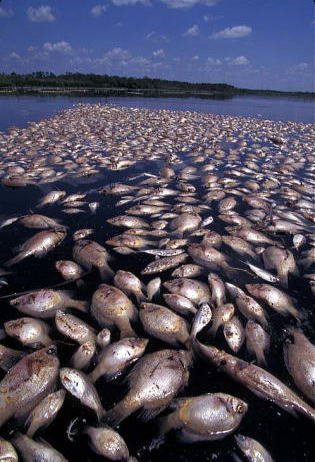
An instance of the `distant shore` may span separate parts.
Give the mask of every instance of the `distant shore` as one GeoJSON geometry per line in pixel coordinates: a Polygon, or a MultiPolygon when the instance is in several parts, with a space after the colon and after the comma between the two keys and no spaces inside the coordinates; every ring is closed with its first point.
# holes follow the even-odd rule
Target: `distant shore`
{"type": "Polygon", "coordinates": [[[173,97],[189,97],[227,99],[239,96],[290,97],[308,99],[315,99],[315,93],[311,92],[250,89],[245,89],[222,83],[198,83],[153,79],[147,77],[139,78],[89,74],[69,73],[60,75],[44,72],[37,72],[30,74],[0,74],[0,95],[61,95],[92,96],[126,96],[173,97]]]}

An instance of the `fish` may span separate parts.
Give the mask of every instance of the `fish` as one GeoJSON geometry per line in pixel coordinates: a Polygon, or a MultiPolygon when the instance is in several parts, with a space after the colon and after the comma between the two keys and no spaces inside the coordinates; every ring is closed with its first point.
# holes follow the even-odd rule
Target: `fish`
{"type": "Polygon", "coordinates": [[[181,440],[187,443],[194,443],[200,441],[213,441],[223,439],[235,431],[239,426],[247,411],[248,407],[247,403],[233,396],[223,393],[210,393],[199,396],[183,398],[177,399],[174,405],[175,410],[164,418],[161,423],[160,434],[163,435],[173,429],[179,432],[181,440]]]}
{"type": "Polygon", "coordinates": [[[85,406],[93,410],[97,416],[99,421],[106,413],[106,411],[103,407],[100,398],[96,389],[92,383],[86,375],[82,372],[72,368],[66,367],[60,368],[60,380],[62,385],[65,389],[68,392],[76,398],[85,406]]]}
{"type": "Polygon", "coordinates": [[[195,343],[195,349],[201,354],[213,365],[218,367],[230,376],[234,380],[240,383],[254,393],[258,398],[269,400],[287,412],[292,413],[298,412],[315,422],[315,410],[272,374],[258,366],[249,363],[214,347],[205,345],[196,340],[195,343]]]}
{"type": "Polygon", "coordinates": [[[152,299],[159,294],[161,285],[161,278],[159,277],[157,277],[148,282],[148,283],[146,287],[146,291],[148,300],[150,301],[154,300],[152,299]]]}
{"type": "Polygon", "coordinates": [[[100,274],[102,280],[105,281],[114,276],[114,271],[110,267],[108,263],[110,256],[106,249],[96,242],[94,241],[82,239],[77,241],[74,246],[72,252],[73,258],[78,264],[83,266],[86,270],[90,271],[93,267],[97,268],[100,274]]]}
{"type": "Polygon", "coordinates": [[[270,344],[270,337],[268,333],[257,323],[251,320],[248,320],[245,327],[246,345],[248,352],[256,357],[258,365],[266,365],[265,352],[269,350],[270,344]]]}
{"type": "Polygon", "coordinates": [[[115,275],[114,280],[114,284],[128,296],[133,295],[136,299],[138,304],[147,299],[143,292],[144,286],[142,282],[131,272],[119,270],[115,275]]]}
{"type": "Polygon", "coordinates": [[[39,348],[50,345],[52,341],[48,334],[49,334],[50,327],[45,322],[38,319],[32,318],[23,317],[16,320],[12,320],[4,323],[4,328],[7,335],[17,340],[24,346],[32,348],[39,348]]]}
{"type": "Polygon", "coordinates": [[[97,364],[96,366],[89,375],[89,379],[94,383],[101,377],[109,381],[116,378],[128,367],[139,359],[144,353],[149,341],[148,339],[131,337],[129,338],[124,338],[116,342],[114,342],[103,348],[98,357],[97,364]]]}
{"type": "Polygon", "coordinates": [[[58,310],[63,310],[67,308],[73,308],[83,312],[87,311],[87,302],[73,299],[70,292],[50,289],[43,289],[34,291],[10,300],[10,305],[15,307],[19,311],[25,314],[39,318],[53,318],[58,310]]]}
{"type": "Polygon", "coordinates": [[[210,302],[211,298],[210,290],[206,284],[200,281],[192,279],[186,278],[177,278],[177,279],[166,281],[163,285],[169,292],[183,296],[190,300],[193,303],[198,305],[203,302],[210,302]]]}
{"type": "Polygon", "coordinates": [[[114,430],[107,426],[97,427],[88,426],[84,429],[84,433],[88,435],[89,439],[89,444],[92,450],[97,454],[110,460],[130,461],[128,448],[125,442],[121,436],[114,430]]]}
{"type": "Polygon", "coordinates": [[[138,410],[142,409],[145,420],[152,418],[157,415],[170,404],[180,390],[187,385],[189,377],[189,369],[191,362],[191,353],[187,351],[166,349],[147,354],[136,363],[128,377],[129,391],[126,396],[109,411],[105,417],[105,421],[114,428],[130,415],[138,410]]]}
{"type": "Polygon", "coordinates": [[[0,436],[0,460],[6,462],[18,462],[19,459],[16,451],[11,443],[0,436]]]}
{"type": "Polygon", "coordinates": [[[64,389],[60,389],[47,395],[32,411],[29,415],[26,422],[27,431],[26,434],[28,437],[32,438],[37,431],[41,428],[49,426],[53,422],[57,416],[63,405],[65,398],[66,393],[64,389]]]}
{"type": "Polygon", "coordinates": [[[143,302],[140,306],[139,318],[146,333],[153,337],[163,341],[172,345],[176,345],[181,344],[188,345],[189,339],[189,334],[186,321],[181,317],[168,308],[157,304],[143,302]]]}
{"type": "Polygon", "coordinates": [[[141,274],[145,275],[149,275],[153,274],[160,273],[173,268],[176,267],[182,263],[187,259],[188,255],[184,252],[179,255],[165,257],[155,260],[147,265],[141,272],[141,274]]]}
{"type": "Polygon", "coordinates": [[[101,284],[92,296],[91,307],[91,313],[101,327],[110,327],[115,326],[119,329],[121,338],[126,337],[134,337],[136,335],[131,325],[131,321],[136,321],[138,316],[138,312],[135,306],[125,294],[119,288],[105,284],[101,284]]]}
{"type": "Polygon", "coordinates": [[[288,341],[284,343],[283,348],[284,362],[289,373],[299,390],[315,405],[315,383],[314,379],[315,369],[315,346],[308,339],[301,330],[292,328],[289,331],[293,338],[293,342],[288,341]]]}
{"type": "Polygon", "coordinates": [[[29,239],[20,247],[19,252],[16,256],[6,262],[5,265],[6,267],[10,267],[31,256],[42,257],[59,245],[65,239],[66,235],[66,231],[64,229],[47,230],[39,232],[29,239]]]}
{"type": "Polygon", "coordinates": [[[44,441],[39,442],[35,441],[27,436],[19,433],[13,437],[12,441],[25,461],[30,462],[44,461],[61,462],[68,462],[66,458],[59,452],[50,445],[44,441]]]}
{"type": "Polygon", "coordinates": [[[266,462],[272,462],[274,460],[270,454],[259,442],[252,438],[240,434],[234,435],[234,437],[238,446],[249,461],[266,462]]]}
{"type": "Polygon", "coordinates": [[[8,371],[0,383],[0,427],[12,417],[18,418],[27,415],[41,400],[53,390],[57,382],[59,371],[59,360],[57,356],[57,351],[56,346],[52,345],[36,351],[23,357],[14,365],[8,371]]]}

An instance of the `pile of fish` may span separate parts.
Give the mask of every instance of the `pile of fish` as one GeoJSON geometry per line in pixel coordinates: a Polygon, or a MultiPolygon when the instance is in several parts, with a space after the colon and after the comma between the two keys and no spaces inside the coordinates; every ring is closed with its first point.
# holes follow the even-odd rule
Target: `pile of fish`
{"type": "Polygon", "coordinates": [[[4,217],[0,225],[1,255],[9,253],[0,268],[1,311],[7,313],[0,325],[0,435],[0,461],[65,461],[62,441],[55,447],[41,437],[50,425],[58,425],[68,404],[78,413],[70,416],[64,438],[74,444],[81,438],[90,446],[89,460],[93,460],[93,453],[110,460],[145,460],[140,454],[130,454],[121,424],[132,417],[156,423],[150,450],[163,446],[173,434],[180,445],[209,442],[209,451],[213,442],[234,436],[235,460],[269,462],[275,459],[263,442],[239,431],[250,409],[245,390],[302,419],[315,423],[315,347],[311,340],[314,330],[314,316],[309,302],[315,293],[315,264],[314,153],[310,147],[315,140],[314,126],[182,112],[139,110],[96,105],[81,105],[52,118],[0,136],[2,186],[26,186],[38,189],[42,184],[103,172],[101,183],[92,190],[82,188],[69,193],[66,183],[59,183],[34,204],[25,203],[26,212],[4,217]],[[191,395],[190,386],[196,365],[215,374],[226,374],[235,385],[235,394],[228,393],[224,386],[214,392],[210,379],[207,393],[191,395]],[[49,271],[60,278],[58,284],[43,284],[35,290],[23,285],[19,291],[10,291],[11,281],[25,280],[29,261],[35,266],[46,262],[49,271]],[[285,374],[280,378],[273,373],[271,352],[279,342],[279,330],[285,374]],[[108,183],[105,175],[108,170],[125,170],[123,180],[108,183]],[[13,233],[19,246],[17,250],[6,249],[5,233],[13,233]],[[153,166],[144,172],[134,168],[146,160],[153,166]],[[25,228],[31,234],[23,243],[19,237],[25,228]],[[122,396],[122,377],[129,385],[122,396]],[[86,227],[86,223],[96,223],[95,216],[101,225],[86,227]]]}

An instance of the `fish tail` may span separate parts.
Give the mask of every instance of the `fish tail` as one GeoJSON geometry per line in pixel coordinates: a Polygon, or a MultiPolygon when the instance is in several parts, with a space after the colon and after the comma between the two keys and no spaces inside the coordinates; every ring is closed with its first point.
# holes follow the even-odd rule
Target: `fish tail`
{"type": "Polygon", "coordinates": [[[288,288],[288,273],[280,273],[282,274],[278,274],[279,278],[280,285],[285,288],[288,288]]]}
{"type": "Polygon", "coordinates": [[[144,295],[142,291],[140,291],[136,294],[135,295],[136,299],[138,304],[142,304],[140,303],[147,301],[147,297],[144,295]]]}
{"type": "Polygon", "coordinates": [[[115,274],[113,270],[107,264],[99,268],[99,270],[100,276],[102,281],[105,282],[113,278],[114,274],[115,274]]]}
{"type": "Polygon", "coordinates": [[[20,253],[14,257],[6,262],[4,264],[5,267],[10,267],[20,262],[24,257],[25,256],[24,253],[20,253]]]}
{"type": "Polygon", "coordinates": [[[71,299],[71,302],[69,303],[69,307],[76,309],[83,312],[87,312],[88,310],[89,304],[87,301],[83,301],[71,299]]]}
{"type": "Polygon", "coordinates": [[[102,420],[105,416],[107,412],[105,408],[101,406],[101,407],[96,410],[97,417],[99,422],[103,421],[102,420]]]}
{"type": "Polygon", "coordinates": [[[257,360],[257,364],[260,366],[266,366],[267,362],[266,361],[265,355],[263,351],[257,351],[256,354],[257,360]]]}
{"type": "MultiPolygon", "coordinates": [[[[29,438],[33,438],[33,437],[37,430],[37,428],[34,424],[34,422],[31,422],[27,431],[26,434],[29,438]]],[[[30,424],[29,423],[27,420],[26,425],[30,424]]]]}
{"type": "Polygon", "coordinates": [[[129,319],[125,318],[119,323],[118,327],[120,331],[120,337],[121,339],[127,337],[137,337],[137,335],[131,326],[129,319]]]}
{"type": "Polygon", "coordinates": [[[129,395],[128,395],[104,415],[101,421],[113,427],[117,427],[121,422],[134,412],[139,409],[139,405],[136,401],[132,401],[129,399],[129,395]]]}

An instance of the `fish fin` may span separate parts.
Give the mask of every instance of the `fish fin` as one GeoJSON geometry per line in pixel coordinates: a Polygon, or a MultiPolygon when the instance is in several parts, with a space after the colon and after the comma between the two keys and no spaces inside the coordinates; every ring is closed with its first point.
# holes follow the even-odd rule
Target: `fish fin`
{"type": "Polygon", "coordinates": [[[147,301],[147,297],[141,292],[140,292],[136,294],[135,295],[136,299],[138,304],[140,305],[142,302],[146,302],[147,301]]]}
{"type": "Polygon", "coordinates": [[[117,323],[117,326],[120,331],[120,337],[121,339],[127,337],[137,337],[137,335],[131,326],[129,319],[125,318],[119,322],[119,326],[117,323]]]}
{"type": "Polygon", "coordinates": [[[114,428],[118,426],[121,422],[134,412],[140,407],[137,403],[133,403],[129,400],[127,395],[123,400],[118,403],[110,410],[101,417],[101,422],[109,425],[114,428]]]}
{"type": "Polygon", "coordinates": [[[68,306],[70,307],[78,310],[83,312],[87,312],[89,308],[89,302],[87,301],[83,301],[71,299],[71,304],[68,306]]]}
{"type": "Polygon", "coordinates": [[[145,422],[146,422],[153,419],[154,418],[162,412],[169,406],[167,405],[165,405],[163,406],[151,409],[149,409],[143,408],[141,412],[140,411],[141,419],[145,422]]]}
{"type": "Polygon", "coordinates": [[[25,257],[24,253],[20,253],[14,257],[6,262],[4,264],[5,267],[10,267],[18,263],[23,260],[24,256],[25,257]]]}
{"type": "Polygon", "coordinates": [[[103,267],[99,268],[99,270],[100,276],[102,281],[105,282],[113,278],[114,274],[115,274],[113,270],[108,266],[110,265],[104,265],[103,267]]]}

